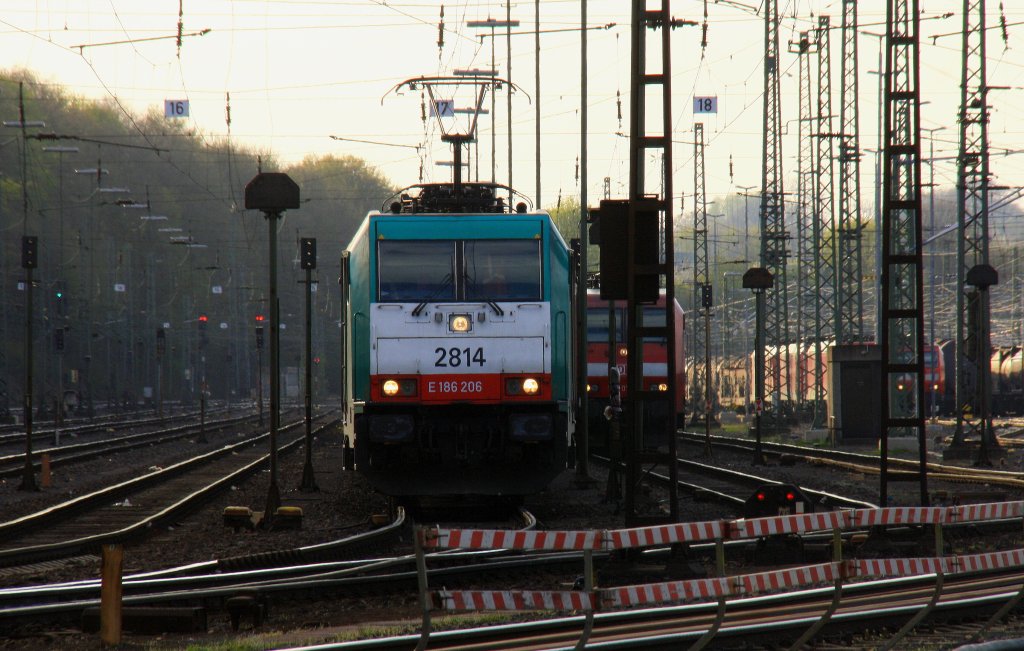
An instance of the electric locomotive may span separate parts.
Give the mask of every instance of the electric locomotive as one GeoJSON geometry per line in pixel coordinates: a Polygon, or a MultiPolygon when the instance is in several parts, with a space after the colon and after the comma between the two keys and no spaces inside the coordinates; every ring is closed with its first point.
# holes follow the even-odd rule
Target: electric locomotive
{"type": "Polygon", "coordinates": [[[521,203],[511,209],[512,192],[497,183],[420,184],[402,191],[396,201],[368,214],[342,256],[345,437],[354,444],[355,468],[381,493],[394,497],[521,496],[539,492],[566,467],[570,417],[571,367],[574,347],[571,325],[570,251],[546,211],[530,211],[521,203]]]}
{"type": "MultiPolygon", "coordinates": [[[[610,314],[608,302],[601,298],[599,289],[587,289],[587,381],[588,417],[591,451],[601,454],[608,454],[608,422],[603,411],[609,404],[609,334],[610,314]]],[[[646,415],[645,421],[654,423],[657,419],[672,418],[678,428],[685,424],[684,408],[686,387],[683,338],[685,319],[681,306],[674,301],[675,382],[676,392],[674,414],[657,413],[661,405],[647,407],[654,411],[646,415]]],[[[653,390],[667,391],[668,345],[663,337],[645,337],[643,344],[644,381],[653,390]]],[[[614,352],[622,394],[626,394],[627,355],[625,326],[626,316],[625,301],[619,301],[613,311],[615,340],[614,352]]],[[[665,324],[665,294],[662,290],[656,303],[641,307],[642,325],[653,326],[665,324]]],[[[667,428],[654,426],[654,430],[661,431],[667,428]]]]}

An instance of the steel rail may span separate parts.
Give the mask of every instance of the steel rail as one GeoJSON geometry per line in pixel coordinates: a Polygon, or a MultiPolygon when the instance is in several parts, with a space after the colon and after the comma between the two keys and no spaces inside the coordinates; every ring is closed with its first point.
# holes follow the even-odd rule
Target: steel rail
{"type": "MultiPolygon", "coordinates": [[[[833,600],[835,589],[828,587],[777,595],[728,600],[726,605],[729,621],[717,630],[713,643],[778,646],[798,639],[800,635],[818,622],[833,600]]],[[[596,614],[594,629],[587,643],[587,649],[679,649],[693,644],[703,637],[714,623],[719,604],[712,602],[596,614]]],[[[819,634],[818,639],[831,635],[857,633],[872,629],[885,630],[912,618],[933,597],[935,575],[864,582],[844,586],[844,604],[819,634]],[[847,594],[857,599],[856,604],[846,600],[847,594]],[[885,593],[895,589],[895,596],[885,593]]],[[[574,648],[584,626],[584,615],[545,620],[431,633],[429,648],[446,650],[492,648],[540,649],[567,651],[574,648]]],[[[1024,573],[994,578],[991,588],[980,589],[975,576],[946,577],[946,594],[935,605],[933,619],[985,618],[1018,595],[1024,580],[1024,573]]],[[[318,651],[348,651],[409,649],[421,636],[411,634],[390,637],[315,646],[318,651]]]]}
{"type": "MultiPolygon", "coordinates": [[[[829,449],[819,449],[788,444],[763,442],[762,447],[766,454],[782,455],[786,454],[798,457],[804,457],[826,461],[835,465],[847,463],[850,470],[879,472],[879,457],[867,454],[829,449]]],[[[952,482],[959,481],[966,483],[996,483],[1017,488],[1024,488],[1024,481],[1018,472],[970,467],[970,468],[930,462],[926,465],[930,476],[952,482]]],[[[712,445],[746,451],[753,449],[753,442],[738,438],[712,435],[712,445]]],[[[918,467],[919,463],[914,460],[889,457],[890,475],[894,469],[905,469],[909,471],[918,467]]],[[[685,432],[678,435],[685,441],[696,444],[698,434],[685,432]]],[[[703,435],[700,435],[700,444],[704,443],[703,435]]]]}
{"type": "MultiPolygon", "coordinates": [[[[194,411],[162,417],[151,417],[134,420],[126,420],[118,416],[99,418],[92,421],[76,419],[76,421],[65,421],[66,425],[60,429],[61,435],[70,435],[81,434],[106,430],[112,426],[125,427],[139,427],[183,420],[187,418],[199,418],[200,412],[194,411]]],[[[24,442],[25,434],[23,425],[6,425],[0,427],[0,431],[4,432],[13,431],[13,433],[0,434],[0,445],[16,444],[24,442]]],[[[44,440],[53,437],[56,430],[55,426],[45,429],[33,428],[33,440],[44,440]]],[[[206,414],[230,411],[228,407],[220,407],[215,409],[208,409],[206,414]]]]}
{"type": "MultiPolygon", "coordinates": [[[[34,467],[38,469],[41,465],[40,455],[49,454],[51,468],[71,463],[93,459],[113,452],[126,451],[141,447],[170,442],[191,436],[197,433],[200,427],[200,423],[192,423],[161,430],[132,434],[35,450],[34,467]]],[[[9,467],[0,468],[0,477],[18,477],[24,470],[24,453],[10,455],[0,456],[0,464],[10,464],[9,467]]],[[[249,420],[256,420],[256,415],[246,415],[214,421],[207,421],[204,426],[211,429],[219,429],[249,420]]]]}
{"type": "MultiPolygon", "coordinates": [[[[175,518],[216,492],[229,486],[235,481],[250,474],[269,461],[269,453],[256,459],[149,516],[130,525],[116,530],[62,542],[0,550],[0,566],[61,557],[95,549],[100,545],[126,541],[146,533],[148,529],[175,518]]],[[[190,458],[176,464],[62,503],[35,513],[0,524],[0,539],[8,540],[24,532],[51,524],[54,520],[64,519],[100,504],[107,504],[135,491],[154,486],[220,458],[232,455],[267,438],[270,433],[262,433],[237,443],[190,458]]],[[[282,453],[304,442],[304,436],[300,436],[280,447],[282,453]]],[[[298,429],[305,424],[300,420],[283,427],[283,431],[298,429]]]]}

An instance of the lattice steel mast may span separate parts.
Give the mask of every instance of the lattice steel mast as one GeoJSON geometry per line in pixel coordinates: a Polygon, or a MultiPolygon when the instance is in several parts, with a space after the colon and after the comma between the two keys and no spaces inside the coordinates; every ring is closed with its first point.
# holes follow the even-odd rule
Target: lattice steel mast
{"type": "Polygon", "coordinates": [[[954,454],[962,453],[967,438],[976,436],[979,442],[979,462],[989,462],[988,454],[999,446],[992,434],[983,402],[986,398],[981,375],[990,358],[989,323],[990,317],[987,302],[980,300],[981,293],[966,284],[967,272],[975,265],[989,265],[988,224],[989,156],[987,135],[988,113],[986,74],[985,0],[963,0],[963,38],[957,196],[959,237],[957,253],[957,303],[956,402],[957,426],[951,447],[954,454]]]}
{"type": "MultiPolygon", "coordinates": [[[[679,510],[677,484],[675,417],[644,423],[648,407],[663,408],[671,415],[675,397],[674,278],[674,233],[671,208],[672,189],[671,28],[678,23],[670,18],[669,0],[663,0],[659,8],[647,9],[647,0],[633,0],[631,16],[630,183],[628,210],[627,299],[627,334],[628,362],[626,405],[632,423],[627,436],[627,453],[625,499],[625,518],[627,526],[678,520],[679,510]],[[638,503],[638,489],[644,475],[659,465],[668,470],[670,487],[667,513],[642,513],[638,503]],[[664,338],[667,343],[667,392],[654,389],[644,384],[643,342],[646,337],[664,338]],[[653,277],[665,293],[664,322],[659,324],[643,323],[639,299],[642,285],[648,284],[653,277]],[[636,254],[640,220],[657,220],[657,262],[640,264],[636,254]],[[661,194],[652,196],[645,190],[645,163],[651,150],[662,150],[661,194]],[[648,71],[646,56],[646,33],[648,29],[660,29],[660,70],[648,71]],[[645,98],[650,89],[652,97],[660,91],[660,128],[651,133],[647,131],[645,98]]],[[[651,107],[656,116],[659,107],[651,107]]]]}
{"type": "Polygon", "coordinates": [[[763,119],[762,178],[760,209],[761,243],[760,255],[761,265],[774,276],[774,287],[766,291],[765,343],[767,347],[765,389],[770,399],[765,419],[768,431],[776,431],[781,428],[783,419],[783,403],[790,402],[788,355],[785,347],[789,340],[787,275],[786,270],[787,255],[786,242],[788,238],[785,222],[781,136],[782,122],[781,118],[779,64],[779,20],[776,0],[765,0],[765,14],[763,119]]]}
{"type": "Polygon", "coordinates": [[[819,428],[827,426],[827,409],[825,403],[825,340],[831,337],[838,318],[836,294],[836,240],[834,232],[834,177],[833,154],[832,105],[830,47],[830,17],[820,16],[816,37],[818,49],[817,155],[815,193],[814,237],[816,252],[814,259],[816,287],[814,349],[813,366],[811,373],[813,384],[813,427],[819,428]]]}
{"type": "Polygon", "coordinates": [[[837,231],[837,304],[838,320],[835,327],[837,344],[848,344],[863,341],[863,294],[861,289],[862,261],[860,202],[860,168],[857,54],[857,0],[843,0],[841,104],[840,108],[841,138],[839,145],[839,205],[837,231]]]}
{"type": "Polygon", "coordinates": [[[888,499],[888,441],[890,436],[915,436],[918,440],[920,468],[916,476],[920,481],[922,505],[927,504],[926,446],[924,422],[924,369],[922,205],[921,195],[919,13],[917,0],[887,0],[886,62],[885,67],[882,231],[883,239],[881,278],[880,348],[882,361],[881,404],[882,409],[880,503],[884,505],[888,499]]]}
{"type": "MultiPolygon", "coordinates": [[[[817,315],[817,244],[813,238],[815,216],[814,209],[815,157],[814,153],[816,141],[812,136],[812,79],[810,54],[816,50],[816,44],[811,40],[808,32],[800,32],[798,41],[790,43],[790,51],[798,54],[799,71],[798,116],[798,129],[797,190],[796,209],[797,237],[796,302],[795,341],[803,342],[817,315]]],[[[797,408],[801,409],[803,399],[808,393],[808,375],[803,368],[799,368],[795,384],[797,392],[797,408]]]]}
{"type": "Polygon", "coordinates": [[[710,336],[710,307],[702,300],[705,291],[710,292],[710,279],[708,261],[704,152],[704,132],[702,123],[694,124],[694,269],[695,315],[690,324],[694,331],[693,368],[690,381],[692,413],[691,425],[710,424],[712,396],[708,349],[710,336]]]}

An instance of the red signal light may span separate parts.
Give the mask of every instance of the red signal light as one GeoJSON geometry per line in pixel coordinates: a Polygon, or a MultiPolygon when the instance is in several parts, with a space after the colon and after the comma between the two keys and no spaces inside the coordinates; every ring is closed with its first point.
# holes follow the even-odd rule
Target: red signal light
{"type": "Polygon", "coordinates": [[[786,493],[785,497],[787,501],[794,501],[795,499],[795,494],[791,491],[786,493]]]}
{"type": "Polygon", "coordinates": [[[766,499],[766,494],[762,491],[760,491],[756,493],[756,499],[759,501],[765,501],[766,499]]]}
{"type": "Polygon", "coordinates": [[[266,319],[265,318],[263,315],[259,314],[255,316],[255,320],[258,322],[262,322],[266,319]]]}
{"type": "Polygon", "coordinates": [[[207,315],[203,314],[199,315],[198,319],[199,321],[204,323],[208,321],[208,319],[207,315]]]}

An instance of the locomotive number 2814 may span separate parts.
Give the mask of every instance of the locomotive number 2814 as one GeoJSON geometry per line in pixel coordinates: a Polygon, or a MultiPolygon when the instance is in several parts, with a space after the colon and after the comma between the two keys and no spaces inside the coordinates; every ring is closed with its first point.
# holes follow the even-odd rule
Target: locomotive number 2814
{"type": "Polygon", "coordinates": [[[434,363],[434,367],[467,367],[476,366],[483,367],[486,363],[483,348],[473,348],[467,347],[463,348],[451,347],[453,348],[437,347],[435,350],[436,359],[434,363]]]}

